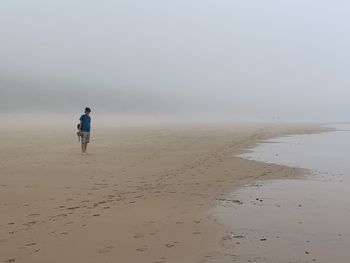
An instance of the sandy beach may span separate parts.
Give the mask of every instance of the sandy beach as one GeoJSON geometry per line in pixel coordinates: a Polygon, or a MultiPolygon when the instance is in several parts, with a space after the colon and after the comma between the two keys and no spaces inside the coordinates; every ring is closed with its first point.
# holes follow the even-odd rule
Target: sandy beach
{"type": "Polygon", "coordinates": [[[350,163],[348,158],[350,145],[350,84],[349,17],[350,1],[271,0],[267,1],[171,1],[157,0],[147,1],[19,0],[1,2],[0,95],[0,263],[315,263],[349,263],[350,231],[350,163]],[[259,151],[260,147],[266,149],[266,155],[259,151]]]}
{"type": "Polygon", "coordinates": [[[100,262],[145,263],[233,262],[222,242],[228,230],[207,212],[228,193],[246,183],[264,179],[296,177],[303,173],[297,169],[247,160],[235,156],[243,153],[262,140],[289,134],[317,133],[325,129],[315,125],[258,124],[212,125],[198,125],[146,126],[124,126],[112,128],[95,128],[92,135],[92,142],[88,149],[89,156],[80,156],[79,146],[73,125],[58,128],[50,127],[31,127],[21,128],[13,126],[0,129],[0,262],[47,263],[77,262],[92,263],[100,262]]]}

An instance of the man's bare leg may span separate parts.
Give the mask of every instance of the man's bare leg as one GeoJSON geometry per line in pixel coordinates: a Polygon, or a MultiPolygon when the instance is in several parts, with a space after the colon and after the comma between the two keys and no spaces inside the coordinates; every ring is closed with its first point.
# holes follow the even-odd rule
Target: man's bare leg
{"type": "Polygon", "coordinates": [[[86,154],[87,144],[88,143],[82,143],[82,154],[86,154]]]}

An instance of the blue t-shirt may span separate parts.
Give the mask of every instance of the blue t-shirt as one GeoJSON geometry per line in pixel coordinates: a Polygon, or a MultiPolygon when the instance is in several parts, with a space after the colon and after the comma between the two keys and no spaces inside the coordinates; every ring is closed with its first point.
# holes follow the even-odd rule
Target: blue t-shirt
{"type": "Polygon", "coordinates": [[[85,114],[80,117],[80,121],[82,121],[82,124],[81,131],[86,132],[90,132],[91,117],[85,114]]]}

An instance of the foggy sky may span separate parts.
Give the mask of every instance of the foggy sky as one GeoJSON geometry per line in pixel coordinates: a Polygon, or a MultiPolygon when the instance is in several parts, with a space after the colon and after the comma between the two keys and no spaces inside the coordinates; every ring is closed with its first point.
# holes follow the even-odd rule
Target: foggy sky
{"type": "Polygon", "coordinates": [[[337,0],[332,1],[316,0],[178,0],[174,1],[156,0],[93,1],[89,0],[4,0],[0,5],[0,112],[73,112],[87,105],[99,113],[138,114],[164,114],[218,117],[226,116],[262,119],[348,121],[350,110],[350,51],[350,17],[348,13],[350,2],[337,0]]]}

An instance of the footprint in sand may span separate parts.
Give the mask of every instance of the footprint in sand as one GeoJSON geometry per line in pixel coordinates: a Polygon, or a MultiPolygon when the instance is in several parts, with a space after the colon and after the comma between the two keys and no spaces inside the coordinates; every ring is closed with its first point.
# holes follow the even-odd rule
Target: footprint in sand
{"type": "Polygon", "coordinates": [[[12,259],[7,260],[4,262],[11,263],[12,263],[16,261],[13,257],[12,259]]]}
{"type": "Polygon", "coordinates": [[[146,246],[139,248],[136,249],[137,252],[144,252],[148,250],[148,247],[146,246]]]}
{"type": "Polygon", "coordinates": [[[149,235],[154,236],[158,234],[159,230],[155,230],[154,232],[149,233],[149,235]]]}
{"type": "Polygon", "coordinates": [[[31,217],[40,216],[40,214],[38,213],[32,213],[34,214],[30,214],[26,217],[31,217]]]}
{"type": "Polygon", "coordinates": [[[29,227],[30,227],[36,224],[37,223],[39,222],[37,221],[31,221],[26,223],[25,223],[22,225],[29,227]]]}
{"type": "Polygon", "coordinates": [[[66,209],[71,210],[75,210],[80,208],[80,206],[76,206],[74,207],[69,207],[66,209]]]}
{"type": "Polygon", "coordinates": [[[50,236],[57,237],[57,235],[56,231],[52,231],[48,233],[50,236]]]}
{"type": "Polygon", "coordinates": [[[30,247],[28,246],[35,246],[37,244],[35,243],[29,243],[24,246],[30,247]]]}
{"type": "Polygon", "coordinates": [[[60,218],[64,218],[68,216],[68,214],[64,213],[60,214],[59,214],[55,216],[50,217],[50,219],[48,220],[55,221],[56,221],[60,219],[60,218]]]}
{"type": "Polygon", "coordinates": [[[98,253],[103,254],[110,252],[110,250],[114,248],[113,246],[107,246],[107,247],[99,249],[98,252],[98,253]]]}
{"type": "Polygon", "coordinates": [[[172,244],[166,244],[165,246],[168,248],[172,248],[176,245],[172,244]]]}
{"type": "Polygon", "coordinates": [[[143,238],[144,236],[144,234],[142,233],[136,233],[134,236],[135,239],[143,238]]]}

